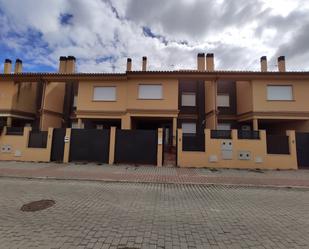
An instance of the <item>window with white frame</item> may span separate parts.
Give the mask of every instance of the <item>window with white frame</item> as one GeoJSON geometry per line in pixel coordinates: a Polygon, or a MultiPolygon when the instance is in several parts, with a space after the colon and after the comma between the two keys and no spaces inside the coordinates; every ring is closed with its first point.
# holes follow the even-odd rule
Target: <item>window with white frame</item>
{"type": "Polygon", "coordinates": [[[229,95],[225,94],[219,94],[217,97],[217,106],[220,107],[230,107],[230,100],[229,95]]]}
{"type": "Polygon", "coordinates": [[[105,86],[101,87],[102,86],[98,87],[94,87],[93,94],[93,100],[96,101],[116,101],[116,87],[112,86],[105,86]]]}
{"type": "Polygon", "coordinates": [[[193,107],[196,106],[196,94],[193,92],[184,92],[182,93],[181,102],[182,106],[189,106],[193,107]]]}
{"type": "Polygon", "coordinates": [[[231,130],[231,124],[229,123],[218,123],[217,128],[217,130],[231,130]]]}
{"type": "Polygon", "coordinates": [[[196,123],[192,122],[185,122],[183,123],[182,124],[182,132],[185,134],[196,134],[196,123]]]}
{"type": "Polygon", "coordinates": [[[267,100],[285,100],[290,101],[288,100],[293,100],[293,90],[291,85],[268,85],[267,88],[267,100]]]}
{"type": "Polygon", "coordinates": [[[162,85],[160,84],[140,84],[138,90],[138,98],[141,99],[162,99],[163,97],[162,89],[162,85]]]}

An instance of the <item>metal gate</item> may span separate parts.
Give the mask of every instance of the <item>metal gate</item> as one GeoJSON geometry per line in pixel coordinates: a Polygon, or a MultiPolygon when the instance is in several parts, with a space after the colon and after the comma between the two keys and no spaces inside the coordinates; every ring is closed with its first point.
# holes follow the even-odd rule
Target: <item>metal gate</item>
{"type": "Polygon", "coordinates": [[[109,159],[109,150],[110,134],[110,130],[104,129],[106,130],[90,129],[72,129],[71,132],[70,150],[69,159],[71,161],[82,161],[93,162],[108,163],[109,159]]]}
{"type": "Polygon", "coordinates": [[[52,146],[51,153],[51,161],[63,161],[64,153],[64,138],[66,133],[66,129],[62,128],[56,128],[54,129],[53,130],[52,146]]]}
{"type": "Polygon", "coordinates": [[[309,133],[303,133],[297,132],[296,135],[296,145],[297,153],[298,167],[301,168],[309,168],[309,133]]]}
{"type": "Polygon", "coordinates": [[[157,165],[157,145],[158,139],[157,130],[116,130],[115,156],[115,162],[118,163],[141,164],[148,164],[157,165]]]}

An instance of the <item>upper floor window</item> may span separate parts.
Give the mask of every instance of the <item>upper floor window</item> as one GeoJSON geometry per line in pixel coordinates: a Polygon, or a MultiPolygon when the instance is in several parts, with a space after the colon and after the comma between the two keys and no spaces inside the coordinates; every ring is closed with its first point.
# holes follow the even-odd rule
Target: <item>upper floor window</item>
{"type": "Polygon", "coordinates": [[[217,130],[231,130],[231,124],[229,123],[218,123],[217,128],[217,130]]]}
{"type": "Polygon", "coordinates": [[[225,94],[219,94],[217,97],[217,106],[220,107],[230,107],[230,100],[229,95],[225,94]]]}
{"type": "Polygon", "coordinates": [[[158,84],[141,84],[139,85],[138,94],[138,98],[141,99],[162,99],[163,97],[162,89],[162,85],[158,84]]]}
{"type": "Polygon", "coordinates": [[[293,90],[291,85],[268,85],[267,88],[267,100],[293,100],[293,90]]]}
{"type": "Polygon", "coordinates": [[[77,106],[77,97],[78,96],[74,95],[73,102],[73,108],[77,109],[76,108],[77,106]]]}
{"type": "Polygon", "coordinates": [[[183,123],[182,124],[182,132],[185,134],[196,134],[196,123],[192,122],[185,122],[183,123]]]}
{"type": "Polygon", "coordinates": [[[196,106],[196,94],[193,92],[184,92],[182,93],[181,102],[182,106],[189,106],[193,107],[196,106]]]}
{"type": "Polygon", "coordinates": [[[93,100],[96,101],[116,101],[116,87],[111,86],[105,87],[105,86],[103,87],[94,87],[93,96],[93,100]]]}

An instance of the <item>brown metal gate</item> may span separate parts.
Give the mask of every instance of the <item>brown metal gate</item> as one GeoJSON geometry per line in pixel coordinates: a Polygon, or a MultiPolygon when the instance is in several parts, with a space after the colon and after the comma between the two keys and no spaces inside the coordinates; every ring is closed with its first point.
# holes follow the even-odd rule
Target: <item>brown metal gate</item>
{"type": "Polygon", "coordinates": [[[118,163],[141,164],[148,164],[157,165],[157,141],[158,139],[157,130],[117,130],[116,133],[115,156],[115,162],[118,163]]]}
{"type": "Polygon", "coordinates": [[[70,150],[69,159],[71,161],[80,161],[93,162],[108,163],[109,159],[109,150],[110,134],[110,130],[104,129],[105,130],[91,129],[72,129],[71,132],[70,150]]]}
{"type": "Polygon", "coordinates": [[[57,161],[61,162],[63,161],[64,153],[64,140],[66,132],[66,129],[62,128],[56,128],[54,129],[53,130],[52,148],[51,153],[51,161],[57,161]]]}
{"type": "Polygon", "coordinates": [[[309,133],[303,133],[297,132],[296,135],[296,145],[297,155],[298,167],[301,168],[309,168],[309,133]]]}

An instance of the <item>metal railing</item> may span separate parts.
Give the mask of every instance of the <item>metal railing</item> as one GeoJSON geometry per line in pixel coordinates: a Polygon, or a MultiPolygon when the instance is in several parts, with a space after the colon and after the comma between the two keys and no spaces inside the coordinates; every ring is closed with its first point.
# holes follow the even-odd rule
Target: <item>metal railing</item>
{"type": "Polygon", "coordinates": [[[238,130],[238,139],[252,139],[252,140],[256,139],[256,140],[260,139],[260,135],[259,131],[250,131],[242,130],[238,130]]]}
{"type": "Polygon", "coordinates": [[[15,135],[22,136],[24,132],[24,127],[7,127],[6,130],[6,135],[15,135]]]}
{"type": "Polygon", "coordinates": [[[211,138],[214,139],[231,139],[232,137],[231,130],[211,130],[211,138]]]}

